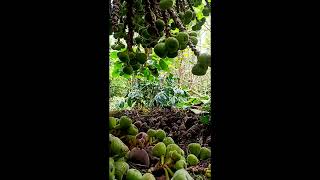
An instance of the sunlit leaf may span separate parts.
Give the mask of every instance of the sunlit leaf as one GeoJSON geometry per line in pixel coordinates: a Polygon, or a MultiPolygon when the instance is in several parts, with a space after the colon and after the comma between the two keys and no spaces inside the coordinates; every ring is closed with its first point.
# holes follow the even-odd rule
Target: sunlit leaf
{"type": "Polygon", "coordinates": [[[114,51],[110,52],[110,59],[117,59],[118,58],[117,55],[118,52],[117,51],[114,51]]]}
{"type": "Polygon", "coordinates": [[[168,71],[169,70],[168,66],[164,60],[162,58],[159,62],[159,66],[160,66],[162,70],[168,71]]]}

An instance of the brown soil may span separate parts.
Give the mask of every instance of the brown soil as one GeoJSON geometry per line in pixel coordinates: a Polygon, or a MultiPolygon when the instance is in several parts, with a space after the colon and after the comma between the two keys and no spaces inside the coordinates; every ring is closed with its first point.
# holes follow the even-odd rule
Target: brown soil
{"type": "MultiPolygon", "coordinates": [[[[167,136],[172,137],[176,144],[180,146],[187,153],[187,144],[196,142],[199,143],[203,146],[208,147],[211,143],[211,133],[210,126],[202,124],[199,120],[199,115],[194,114],[192,111],[176,109],[162,108],[155,108],[149,111],[143,110],[127,110],[115,112],[110,112],[110,116],[114,117],[119,118],[124,115],[130,117],[139,130],[139,132],[147,132],[148,128],[157,129],[163,129],[167,134],[167,136]]],[[[207,161],[202,161],[195,167],[189,167],[188,171],[196,173],[200,169],[207,167],[211,160],[205,160],[207,161]]],[[[130,164],[130,166],[139,169],[143,172],[147,170],[130,164]]],[[[161,179],[159,176],[157,179],[161,179]]]]}

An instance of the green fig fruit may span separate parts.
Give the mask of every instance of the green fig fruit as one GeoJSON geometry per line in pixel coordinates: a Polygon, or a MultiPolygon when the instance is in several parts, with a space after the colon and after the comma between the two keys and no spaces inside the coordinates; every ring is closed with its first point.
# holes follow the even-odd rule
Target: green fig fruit
{"type": "Polygon", "coordinates": [[[166,10],[172,7],[174,3],[173,0],[160,0],[159,6],[161,10],[166,10]]]}
{"type": "Polygon", "coordinates": [[[116,156],[116,155],[120,157],[122,157],[126,155],[129,151],[129,149],[119,138],[114,136],[111,134],[109,134],[110,150],[110,152],[112,156],[116,156]]]}
{"type": "Polygon", "coordinates": [[[202,147],[200,151],[200,156],[199,154],[200,160],[205,160],[211,157],[211,150],[209,148],[203,147],[202,147]]]}
{"type": "Polygon", "coordinates": [[[186,49],[188,46],[188,44],[184,44],[180,45],[180,48],[178,49],[182,50],[186,49]]]}
{"type": "Polygon", "coordinates": [[[123,71],[123,73],[130,75],[133,73],[133,69],[131,65],[126,65],[128,66],[124,66],[123,71]]]}
{"type": "Polygon", "coordinates": [[[137,61],[141,64],[144,64],[147,60],[147,55],[144,53],[137,53],[136,56],[137,61]]]}
{"type": "Polygon", "coordinates": [[[154,176],[152,175],[154,174],[149,173],[145,173],[142,177],[142,179],[140,180],[156,180],[154,176]]]}
{"type": "Polygon", "coordinates": [[[177,32],[176,38],[179,42],[179,45],[186,44],[188,43],[189,39],[189,35],[185,32],[179,32],[178,34],[177,32]]]}
{"type": "Polygon", "coordinates": [[[129,166],[126,162],[119,160],[121,161],[116,161],[115,164],[115,176],[117,180],[122,180],[124,175],[126,174],[129,168],[129,166]]]}
{"type": "Polygon", "coordinates": [[[168,52],[166,46],[166,44],[164,43],[158,43],[154,48],[154,50],[155,54],[161,58],[167,57],[166,56],[168,52]]]}
{"type": "Polygon", "coordinates": [[[179,42],[176,38],[172,37],[170,37],[166,39],[165,42],[165,46],[170,54],[171,53],[178,51],[179,47],[179,42]]]}
{"type": "Polygon", "coordinates": [[[160,157],[166,154],[166,145],[162,142],[157,143],[153,148],[152,151],[152,155],[157,156],[155,157],[160,157]]]}
{"type": "Polygon", "coordinates": [[[129,60],[129,58],[128,53],[124,52],[118,52],[117,55],[120,60],[120,61],[124,62],[128,62],[129,60]]]}
{"type": "Polygon", "coordinates": [[[139,131],[137,127],[133,124],[131,124],[127,131],[129,135],[137,135],[139,131]]]}
{"type": "Polygon", "coordinates": [[[193,45],[196,46],[198,42],[198,41],[197,37],[191,36],[190,35],[190,39],[193,45]]]}
{"type": "Polygon", "coordinates": [[[168,53],[167,56],[169,58],[174,58],[178,56],[178,51],[173,53],[168,53]]]}
{"type": "Polygon", "coordinates": [[[198,164],[199,162],[198,158],[194,155],[193,154],[189,154],[187,157],[187,161],[189,165],[193,166],[198,164]]]}
{"type": "Polygon", "coordinates": [[[147,132],[147,135],[150,137],[155,137],[157,131],[153,129],[149,129],[147,132]]]}
{"type": "Polygon", "coordinates": [[[131,126],[132,122],[132,120],[130,118],[126,116],[122,116],[120,119],[119,123],[120,125],[120,129],[127,129],[131,126]]]}
{"type": "Polygon", "coordinates": [[[178,160],[175,164],[175,168],[176,170],[183,169],[187,167],[187,164],[185,160],[178,160]]]}
{"type": "Polygon", "coordinates": [[[109,130],[113,129],[117,124],[118,123],[118,119],[113,117],[109,117],[109,130]]]}
{"type": "Polygon", "coordinates": [[[177,170],[174,174],[174,175],[171,180],[193,180],[193,179],[189,173],[184,169],[181,169],[177,170]]]}
{"type": "Polygon", "coordinates": [[[160,129],[156,131],[155,137],[161,141],[163,141],[163,140],[166,136],[166,134],[164,130],[160,129]]]}
{"type": "Polygon", "coordinates": [[[194,31],[193,31],[189,33],[189,36],[192,36],[197,37],[197,33],[194,31]]]}
{"type": "Polygon", "coordinates": [[[109,158],[109,179],[114,180],[115,178],[115,170],[114,159],[113,158],[109,158]]]}
{"type": "Polygon", "coordinates": [[[126,176],[126,180],[140,180],[142,179],[142,175],[141,172],[136,169],[129,169],[127,172],[126,176]]]}
{"type": "Polygon", "coordinates": [[[209,16],[210,12],[210,9],[208,7],[204,7],[204,10],[203,8],[202,12],[204,16],[209,16]]]}
{"type": "Polygon", "coordinates": [[[159,19],[157,19],[155,23],[156,27],[158,30],[160,32],[164,30],[165,24],[163,20],[159,19]]]}
{"type": "Polygon", "coordinates": [[[193,18],[193,14],[192,10],[188,9],[190,10],[187,10],[184,14],[184,19],[192,19],[193,18]]]}
{"type": "Polygon", "coordinates": [[[184,156],[184,152],[178,145],[174,144],[169,144],[167,147],[166,156],[170,156],[169,155],[170,152],[175,150],[183,156],[184,156]]]}
{"type": "Polygon", "coordinates": [[[198,156],[200,153],[201,145],[198,143],[191,143],[188,145],[188,149],[190,153],[196,155],[194,156],[198,156]]]}
{"type": "Polygon", "coordinates": [[[175,143],[174,140],[170,137],[166,137],[163,139],[163,143],[167,146],[170,144],[174,144],[175,143]]]}
{"type": "Polygon", "coordinates": [[[175,150],[169,152],[171,158],[175,161],[181,160],[182,159],[182,155],[175,150]]]}
{"type": "Polygon", "coordinates": [[[208,68],[209,67],[201,64],[196,64],[192,69],[192,74],[196,75],[197,76],[202,76],[206,74],[208,68]]]}
{"type": "Polygon", "coordinates": [[[140,69],[141,65],[137,63],[137,64],[132,65],[133,70],[135,71],[139,69],[140,69]]]}

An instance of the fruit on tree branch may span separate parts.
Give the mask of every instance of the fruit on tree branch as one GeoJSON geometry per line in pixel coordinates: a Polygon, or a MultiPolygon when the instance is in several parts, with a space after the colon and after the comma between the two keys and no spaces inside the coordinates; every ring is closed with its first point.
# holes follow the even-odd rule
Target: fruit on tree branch
{"type": "Polygon", "coordinates": [[[118,30],[118,26],[117,28],[118,24],[119,17],[120,5],[120,0],[113,0],[112,5],[112,26],[113,32],[119,31],[118,30]]]}

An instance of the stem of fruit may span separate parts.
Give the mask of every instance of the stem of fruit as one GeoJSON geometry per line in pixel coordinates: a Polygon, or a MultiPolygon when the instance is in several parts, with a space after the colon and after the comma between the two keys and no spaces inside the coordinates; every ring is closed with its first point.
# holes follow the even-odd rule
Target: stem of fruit
{"type": "Polygon", "coordinates": [[[165,164],[164,163],[164,155],[161,155],[160,159],[161,157],[161,165],[165,164]]]}
{"type": "Polygon", "coordinates": [[[133,21],[132,19],[134,15],[133,14],[132,0],[127,0],[127,18],[126,18],[129,30],[128,34],[127,43],[127,47],[130,52],[132,51],[133,39],[134,32],[133,31],[133,21]]]}
{"type": "Polygon", "coordinates": [[[170,168],[166,165],[163,166],[167,169],[167,170],[171,176],[174,176],[174,174],[170,168]]]}
{"type": "Polygon", "coordinates": [[[170,180],[170,178],[168,172],[166,168],[164,168],[166,179],[166,180],[170,180]]]}
{"type": "Polygon", "coordinates": [[[113,32],[116,32],[118,29],[119,12],[120,8],[120,1],[118,0],[113,0],[112,13],[112,26],[113,32]]]}
{"type": "Polygon", "coordinates": [[[166,11],[162,11],[162,14],[163,20],[165,24],[165,32],[166,38],[170,37],[170,32],[168,26],[168,20],[167,16],[166,11]]]}

